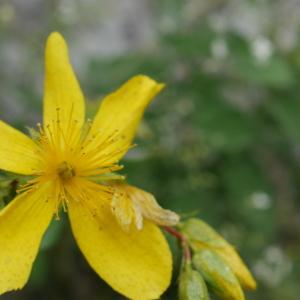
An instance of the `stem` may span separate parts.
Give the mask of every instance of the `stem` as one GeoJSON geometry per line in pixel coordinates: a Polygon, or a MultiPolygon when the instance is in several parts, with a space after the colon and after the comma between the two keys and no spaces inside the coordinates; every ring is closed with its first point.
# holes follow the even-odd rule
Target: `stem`
{"type": "Polygon", "coordinates": [[[163,226],[164,230],[173,236],[178,240],[182,247],[183,251],[183,256],[186,262],[190,262],[191,260],[191,254],[186,237],[183,234],[172,227],[168,226],[163,226]]]}

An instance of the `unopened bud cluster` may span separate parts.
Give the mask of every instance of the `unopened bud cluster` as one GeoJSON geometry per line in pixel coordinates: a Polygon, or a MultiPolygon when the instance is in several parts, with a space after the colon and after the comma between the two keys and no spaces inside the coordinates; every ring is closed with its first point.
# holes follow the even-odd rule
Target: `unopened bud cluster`
{"type": "Polygon", "coordinates": [[[244,300],[245,296],[242,288],[249,289],[256,289],[256,283],[250,272],[232,245],[231,245],[211,227],[203,221],[199,219],[192,218],[181,224],[179,229],[185,238],[192,252],[191,259],[183,261],[179,282],[179,300],[209,300],[208,289],[221,299],[226,300],[244,300]]]}

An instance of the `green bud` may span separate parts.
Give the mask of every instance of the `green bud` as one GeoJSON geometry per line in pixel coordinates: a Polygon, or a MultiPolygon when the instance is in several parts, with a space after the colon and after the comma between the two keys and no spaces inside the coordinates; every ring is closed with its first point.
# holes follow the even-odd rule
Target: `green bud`
{"type": "Polygon", "coordinates": [[[233,273],[230,268],[223,260],[222,258],[212,251],[205,249],[199,251],[194,255],[193,260],[193,264],[196,269],[202,274],[205,280],[210,286],[215,293],[222,299],[227,300],[245,300],[244,295],[242,289],[238,280],[233,273]]]}
{"type": "Polygon", "coordinates": [[[218,254],[226,262],[240,282],[243,287],[250,289],[256,289],[256,283],[253,277],[248,269],[232,245],[231,245],[220,235],[216,231],[203,221],[199,219],[192,218],[190,219],[182,225],[181,231],[185,234],[189,241],[190,245],[194,251],[204,249],[208,249],[218,254]]]}
{"type": "Polygon", "coordinates": [[[198,271],[192,269],[191,263],[186,263],[182,268],[179,280],[179,299],[182,300],[209,300],[209,297],[206,285],[201,275],[198,271]]]}

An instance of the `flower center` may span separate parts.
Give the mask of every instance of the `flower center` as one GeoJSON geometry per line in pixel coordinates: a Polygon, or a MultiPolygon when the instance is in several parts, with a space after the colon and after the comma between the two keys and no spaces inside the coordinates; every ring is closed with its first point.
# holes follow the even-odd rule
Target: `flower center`
{"type": "Polygon", "coordinates": [[[64,161],[58,166],[57,171],[57,172],[59,176],[62,180],[67,181],[73,178],[76,174],[75,170],[68,162],[64,161]]]}

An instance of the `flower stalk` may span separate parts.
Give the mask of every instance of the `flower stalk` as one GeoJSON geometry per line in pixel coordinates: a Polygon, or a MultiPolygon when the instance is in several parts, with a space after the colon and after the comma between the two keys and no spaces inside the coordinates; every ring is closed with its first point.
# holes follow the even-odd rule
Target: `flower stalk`
{"type": "Polygon", "coordinates": [[[185,261],[186,262],[190,262],[191,260],[191,252],[189,247],[188,242],[185,236],[181,232],[177,231],[174,227],[168,226],[163,226],[164,230],[170,234],[178,240],[182,248],[183,252],[183,258],[185,261]]]}

